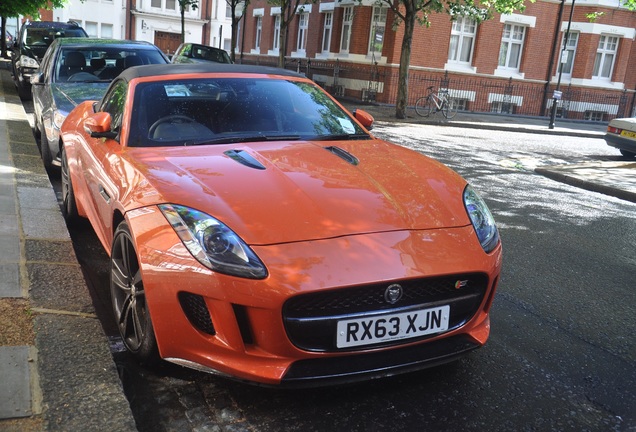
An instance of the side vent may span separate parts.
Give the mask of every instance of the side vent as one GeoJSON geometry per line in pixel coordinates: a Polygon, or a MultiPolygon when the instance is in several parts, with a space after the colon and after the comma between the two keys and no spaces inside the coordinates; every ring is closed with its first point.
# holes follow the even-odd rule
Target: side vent
{"type": "Polygon", "coordinates": [[[343,149],[336,146],[330,146],[324,148],[349,163],[355,166],[359,165],[359,160],[354,156],[348,152],[343,149]]]}
{"type": "Polygon", "coordinates": [[[234,160],[248,167],[261,170],[265,170],[265,166],[263,165],[251,155],[247,152],[243,150],[229,150],[223,153],[234,160]]]}
{"type": "Polygon", "coordinates": [[[185,292],[180,292],[178,295],[179,302],[186,316],[192,325],[200,331],[215,336],[216,332],[211,319],[210,314],[204,299],[202,296],[185,292]]]}
{"type": "Polygon", "coordinates": [[[254,340],[249,319],[246,308],[242,305],[232,304],[233,308],[236,318],[237,322],[244,344],[249,345],[253,344],[254,340]]]}

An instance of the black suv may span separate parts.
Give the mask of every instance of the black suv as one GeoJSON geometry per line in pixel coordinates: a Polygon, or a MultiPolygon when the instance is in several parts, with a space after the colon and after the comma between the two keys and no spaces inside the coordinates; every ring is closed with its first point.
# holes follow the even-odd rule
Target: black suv
{"type": "Polygon", "coordinates": [[[21,98],[26,99],[31,98],[30,83],[30,77],[36,70],[47,49],[56,38],[63,37],[89,37],[84,29],[78,24],[74,22],[63,23],[59,22],[36,21],[23,24],[18,37],[14,42],[12,49],[13,53],[12,58],[12,69],[14,82],[21,98]]]}

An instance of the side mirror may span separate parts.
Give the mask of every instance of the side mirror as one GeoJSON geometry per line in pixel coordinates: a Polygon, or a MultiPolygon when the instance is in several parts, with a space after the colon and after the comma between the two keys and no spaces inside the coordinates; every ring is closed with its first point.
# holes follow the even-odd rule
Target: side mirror
{"type": "Polygon", "coordinates": [[[91,137],[96,138],[104,138],[113,139],[117,136],[116,132],[111,131],[111,117],[109,113],[103,112],[98,112],[87,117],[84,123],[84,127],[87,133],[89,133],[91,137]]]}
{"type": "Polygon", "coordinates": [[[44,83],[44,78],[43,73],[39,72],[38,72],[31,76],[31,78],[30,81],[32,85],[43,85],[44,83]]]}
{"type": "Polygon", "coordinates": [[[371,115],[365,111],[360,109],[355,109],[353,112],[354,117],[368,130],[371,130],[373,126],[374,119],[372,115],[371,115]]]}

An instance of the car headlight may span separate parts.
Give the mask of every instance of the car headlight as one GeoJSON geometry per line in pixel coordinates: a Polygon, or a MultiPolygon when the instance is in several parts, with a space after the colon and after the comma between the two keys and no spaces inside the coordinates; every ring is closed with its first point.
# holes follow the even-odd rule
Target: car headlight
{"type": "Polygon", "coordinates": [[[20,66],[26,68],[37,68],[39,67],[39,63],[33,58],[28,56],[22,55],[20,58],[20,66]]]}
{"type": "Polygon", "coordinates": [[[469,184],[465,189],[463,195],[464,204],[479,241],[482,247],[486,253],[490,253],[499,243],[499,234],[493,217],[485,203],[473,189],[469,184]]]}
{"type": "Polygon", "coordinates": [[[267,271],[264,265],[256,255],[242,239],[225,225],[216,219],[202,212],[184,206],[165,204],[158,206],[186,247],[195,258],[203,265],[216,272],[252,279],[261,279],[267,277],[267,271]]]}

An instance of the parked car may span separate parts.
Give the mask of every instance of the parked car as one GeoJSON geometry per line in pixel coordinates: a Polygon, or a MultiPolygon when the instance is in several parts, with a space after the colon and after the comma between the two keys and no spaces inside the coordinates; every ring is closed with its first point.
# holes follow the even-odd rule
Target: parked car
{"type": "Polygon", "coordinates": [[[171,62],[176,64],[181,63],[199,63],[204,62],[227,63],[227,64],[232,63],[230,57],[227,52],[221,49],[204,45],[192,43],[182,43],[177,49],[172,57],[171,62]]]}
{"type": "Polygon", "coordinates": [[[155,46],[147,42],[124,40],[114,40],[90,38],[61,38],[54,41],[44,57],[40,67],[33,76],[32,95],[33,99],[35,128],[41,139],[41,152],[45,167],[60,166],[59,152],[60,148],[59,130],[67,114],[78,104],[86,100],[99,99],[105,92],[113,78],[130,66],[145,64],[169,63],[167,57],[155,46]]]}
{"type": "Polygon", "coordinates": [[[12,50],[12,67],[13,79],[20,97],[27,100],[31,96],[30,85],[30,78],[39,66],[40,61],[44,56],[48,48],[55,39],[63,37],[89,37],[84,29],[75,22],[62,23],[58,22],[36,21],[23,24],[18,37],[14,42],[12,50]]]}
{"type": "Polygon", "coordinates": [[[485,344],[490,332],[489,313],[501,269],[502,252],[498,231],[487,206],[467,182],[447,167],[419,153],[378,139],[368,132],[374,119],[361,109],[351,114],[316,84],[297,73],[254,65],[192,65],[144,66],[125,70],[111,85],[100,102],[86,101],[73,110],[62,126],[62,208],[66,218],[87,217],[110,257],[111,294],[115,319],[125,346],[143,362],[151,363],[160,358],[184,366],[266,384],[288,386],[320,385],[392,375],[451,361],[485,344]]]}
{"type": "Polygon", "coordinates": [[[636,157],[636,117],[631,118],[624,118],[614,119],[609,122],[606,134],[604,138],[608,145],[619,149],[622,155],[626,157],[632,158],[636,157]]]}

